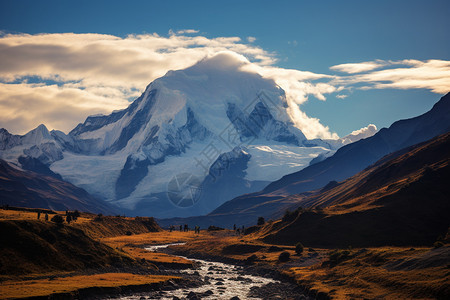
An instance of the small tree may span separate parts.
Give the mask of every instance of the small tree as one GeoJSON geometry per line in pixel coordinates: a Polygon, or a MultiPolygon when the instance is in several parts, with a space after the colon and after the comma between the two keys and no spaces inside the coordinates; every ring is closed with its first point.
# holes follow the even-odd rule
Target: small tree
{"type": "Polygon", "coordinates": [[[80,212],[77,210],[76,209],[73,213],[72,217],[75,222],[78,218],[79,216],[80,218],[80,212]]]}
{"type": "Polygon", "coordinates": [[[304,249],[304,247],[301,243],[297,243],[295,246],[295,251],[297,255],[301,255],[304,249]]]}
{"type": "Polygon", "coordinates": [[[281,262],[285,262],[289,261],[290,257],[290,253],[286,251],[285,251],[281,253],[280,254],[278,260],[281,262]]]}
{"type": "Polygon", "coordinates": [[[257,225],[264,225],[265,224],[265,220],[264,217],[259,217],[257,221],[257,225]]]}
{"type": "Polygon", "coordinates": [[[51,220],[53,222],[59,225],[62,225],[64,221],[63,217],[59,215],[56,215],[52,217],[51,220]]]}

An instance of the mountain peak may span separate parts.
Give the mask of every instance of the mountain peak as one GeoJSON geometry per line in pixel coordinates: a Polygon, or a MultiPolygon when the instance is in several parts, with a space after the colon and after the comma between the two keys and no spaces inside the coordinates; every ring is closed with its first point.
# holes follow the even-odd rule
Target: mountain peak
{"type": "Polygon", "coordinates": [[[41,124],[29,132],[23,137],[22,142],[24,144],[39,144],[43,142],[45,140],[52,140],[50,133],[47,128],[44,124],[41,124]]]}

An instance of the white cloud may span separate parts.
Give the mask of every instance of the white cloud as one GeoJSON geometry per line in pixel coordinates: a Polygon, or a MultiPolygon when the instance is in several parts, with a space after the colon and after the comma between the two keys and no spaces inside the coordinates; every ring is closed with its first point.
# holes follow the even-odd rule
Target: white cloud
{"type": "Polygon", "coordinates": [[[49,128],[69,130],[73,129],[74,125],[80,122],[80,115],[88,115],[100,113],[107,114],[114,110],[126,107],[129,103],[114,89],[107,89],[97,88],[97,90],[84,89],[80,89],[76,87],[38,84],[8,84],[0,83],[0,110],[2,113],[1,125],[10,131],[16,133],[23,133],[37,126],[44,122],[49,128]]]}
{"type": "Polygon", "coordinates": [[[247,41],[251,43],[255,42],[256,40],[256,38],[251,36],[249,36],[248,38],[247,36],[247,41]]]}
{"type": "Polygon", "coordinates": [[[377,61],[369,62],[353,63],[349,63],[337,65],[330,67],[331,70],[347,73],[351,74],[364,72],[373,70],[387,65],[388,64],[384,61],[380,60],[375,60],[377,61]]]}
{"type": "Polygon", "coordinates": [[[384,89],[388,88],[401,89],[427,89],[435,93],[444,94],[450,91],[450,61],[438,60],[429,60],[425,61],[413,60],[389,61],[381,61],[378,60],[372,63],[377,66],[377,70],[368,71],[367,66],[371,64],[370,62],[363,62],[358,68],[358,64],[349,64],[352,66],[339,65],[330,68],[333,69],[347,70],[347,73],[356,73],[356,70],[361,70],[366,68],[367,73],[336,77],[331,84],[336,85],[340,85],[351,86],[357,84],[359,89],[384,89]]]}
{"type": "Polygon", "coordinates": [[[335,98],[344,99],[348,97],[348,95],[343,94],[339,94],[335,96],[337,97],[335,98]]]}
{"type": "MultiPolygon", "coordinates": [[[[68,131],[91,114],[104,113],[123,108],[130,103],[126,100],[136,98],[151,81],[164,75],[167,71],[186,68],[200,60],[222,51],[230,51],[245,57],[242,69],[259,73],[264,77],[274,79],[276,83],[286,91],[288,106],[287,110],[292,119],[308,138],[337,138],[336,134],[331,132],[329,128],[321,124],[319,119],[309,117],[299,108],[311,95],[320,100],[325,100],[327,95],[354,88],[363,89],[392,88],[400,89],[423,88],[441,94],[450,91],[450,62],[441,60],[420,61],[416,60],[362,62],[332,66],[332,70],[347,73],[343,75],[319,74],[307,71],[275,67],[277,60],[274,54],[254,45],[245,43],[238,37],[225,37],[209,38],[195,34],[199,32],[193,29],[183,29],[164,37],[155,34],[131,35],[124,38],[101,34],[13,34],[0,36],[0,107],[3,113],[0,122],[0,127],[4,127],[15,133],[23,133],[44,122],[49,128],[68,131]],[[40,84],[31,84],[37,80],[40,84]]],[[[248,42],[254,42],[253,37],[247,37],[248,42]]],[[[344,99],[345,94],[336,96],[344,99]]]]}
{"type": "Polygon", "coordinates": [[[199,30],[191,29],[182,29],[184,30],[179,30],[176,32],[178,35],[189,34],[194,34],[199,32],[199,30]]]}
{"type": "Polygon", "coordinates": [[[344,145],[349,144],[357,141],[361,139],[367,138],[372,136],[378,132],[377,127],[373,124],[369,124],[369,125],[358,130],[353,131],[352,133],[340,139],[344,145]]]}
{"type": "Polygon", "coordinates": [[[331,77],[324,75],[272,67],[276,62],[275,55],[258,47],[243,43],[239,37],[220,37],[211,39],[201,36],[186,36],[182,34],[197,32],[191,29],[170,32],[169,37],[162,37],[156,34],[132,35],[122,38],[110,35],[96,34],[75,34],[71,33],[30,35],[26,34],[6,35],[0,38],[0,81],[5,83],[0,91],[0,105],[9,116],[0,120],[0,127],[5,127],[16,133],[23,133],[44,122],[48,127],[68,131],[91,114],[106,113],[114,109],[124,108],[129,104],[125,100],[139,95],[147,84],[171,70],[182,69],[192,65],[198,61],[221,51],[231,51],[243,56],[251,62],[244,65],[249,70],[260,72],[263,76],[275,79],[278,84],[286,90],[290,106],[289,110],[293,120],[308,137],[334,137],[327,127],[321,125],[318,119],[310,118],[300,111],[298,105],[305,102],[309,94],[324,100],[324,94],[332,92],[335,88],[327,83],[313,84],[312,80],[331,77]],[[27,110],[24,105],[27,101],[31,103],[39,103],[52,113],[43,114],[38,110],[27,110]],[[42,86],[28,84],[28,77],[36,77],[47,83],[42,86]],[[41,91],[47,89],[51,92],[31,92],[35,89],[41,91]],[[65,117],[58,118],[58,111],[65,117]],[[68,109],[71,117],[66,117],[68,109]],[[17,99],[10,102],[6,99],[17,99]]]}

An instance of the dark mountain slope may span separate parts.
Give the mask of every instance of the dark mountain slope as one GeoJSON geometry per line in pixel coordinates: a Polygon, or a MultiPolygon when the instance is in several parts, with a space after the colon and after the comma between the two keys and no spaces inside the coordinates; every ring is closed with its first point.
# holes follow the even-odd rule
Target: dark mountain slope
{"type": "Polygon", "coordinates": [[[2,205],[37,208],[47,208],[60,211],[76,209],[82,211],[98,213],[98,212],[111,214],[115,212],[115,209],[104,202],[89,195],[86,191],[60,179],[51,176],[47,176],[28,171],[23,171],[13,167],[3,160],[0,160],[0,197],[2,205]]]}
{"type": "Polygon", "coordinates": [[[280,221],[265,238],[266,241],[284,244],[294,244],[299,241],[309,246],[332,247],[397,245],[431,245],[439,235],[445,236],[450,224],[450,185],[450,132],[428,142],[416,146],[400,156],[392,155],[332,188],[306,197],[300,197],[297,204],[321,209],[301,211],[288,221],[280,221]]]}

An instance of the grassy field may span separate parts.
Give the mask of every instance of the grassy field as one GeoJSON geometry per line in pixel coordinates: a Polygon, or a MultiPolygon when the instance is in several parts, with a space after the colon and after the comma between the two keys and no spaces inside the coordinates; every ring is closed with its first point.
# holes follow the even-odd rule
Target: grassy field
{"type": "Polygon", "coordinates": [[[42,279],[19,281],[7,281],[1,282],[0,299],[10,299],[43,296],[54,294],[67,293],[72,293],[82,289],[97,287],[104,288],[146,285],[160,283],[164,282],[171,279],[177,279],[176,277],[156,275],[139,275],[128,273],[106,273],[102,274],[88,275],[42,279]]]}
{"type": "MultiPolygon", "coordinates": [[[[35,211],[0,209],[0,225],[3,233],[0,248],[0,299],[22,298],[38,296],[48,296],[61,293],[76,293],[77,290],[98,287],[104,288],[115,287],[144,286],[179,278],[175,276],[163,276],[155,274],[159,266],[178,268],[192,267],[192,261],[165,254],[151,253],[143,249],[141,245],[187,241],[195,237],[193,233],[164,233],[150,218],[101,217],[100,221],[97,215],[82,213],[78,220],[69,224],[57,225],[53,222],[45,220],[42,212],[39,221],[35,211]],[[124,268],[124,273],[106,271],[111,267],[118,270],[124,268]],[[138,273],[129,273],[134,269],[138,273]]],[[[55,212],[63,216],[66,212],[55,212]]],[[[56,214],[48,214],[50,219],[56,214]]]]}
{"type": "MultiPolygon", "coordinates": [[[[105,218],[100,226],[94,221],[95,215],[84,215],[77,222],[59,229],[58,233],[72,232],[71,228],[78,229],[89,228],[85,233],[93,239],[95,247],[107,247],[116,255],[131,258],[133,264],[141,269],[144,264],[150,269],[154,267],[183,268],[192,266],[192,261],[167,254],[147,252],[143,247],[149,245],[186,242],[186,244],[173,247],[179,252],[188,255],[198,254],[238,260],[242,262],[276,270],[290,277],[309,290],[317,293],[322,292],[335,299],[394,299],[429,298],[450,299],[450,246],[446,245],[439,248],[421,247],[387,247],[344,249],[326,249],[305,247],[302,255],[297,255],[293,246],[274,245],[262,242],[260,233],[240,236],[229,230],[214,232],[203,231],[198,235],[191,232],[167,231],[145,232],[141,223],[137,224],[130,218],[105,218]],[[281,252],[288,252],[291,258],[285,262],[278,261],[281,252]],[[130,231],[136,231],[123,236],[124,225],[130,231]],[[105,235],[100,232],[105,228],[109,228],[105,235]]],[[[11,276],[2,274],[0,278],[0,298],[16,298],[72,292],[91,287],[108,287],[146,285],[176,278],[156,275],[132,274],[126,271],[122,273],[84,274],[68,270],[48,270],[44,272],[36,272],[11,276]]],[[[36,212],[10,211],[0,210],[0,222],[15,222],[24,221],[39,228],[45,221],[36,221],[36,212]]],[[[19,260],[15,264],[22,265],[19,260]]],[[[8,255],[3,250],[2,255],[8,255]]]]}
{"type": "Polygon", "coordinates": [[[171,232],[161,231],[163,232],[156,232],[125,236],[110,237],[101,239],[102,242],[112,247],[120,250],[139,260],[144,260],[158,266],[178,268],[185,268],[192,267],[193,263],[189,260],[183,258],[162,253],[158,253],[150,252],[144,249],[143,246],[165,244],[192,241],[198,239],[198,236],[192,232],[181,232],[177,231],[171,232]]]}
{"type": "Polygon", "coordinates": [[[308,286],[312,289],[324,292],[336,299],[360,298],[373,299],[398,299],[429,298],[446,299],[450,294],[450,266],[445,263],[448,259],[450,252],[448,246],[439,249],[421,248],[417,249],[383,247],[363,249],[342,250],[327,254],[321,262],[310,266],[289,268],[284,272],[301,284],[308,286]]]}

